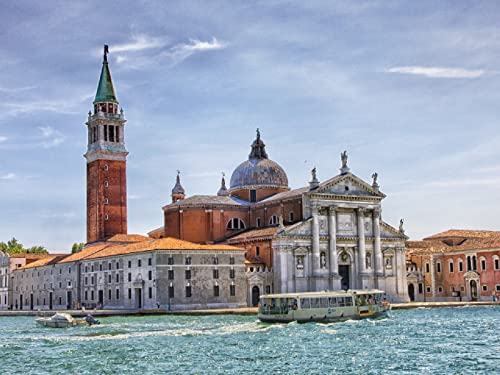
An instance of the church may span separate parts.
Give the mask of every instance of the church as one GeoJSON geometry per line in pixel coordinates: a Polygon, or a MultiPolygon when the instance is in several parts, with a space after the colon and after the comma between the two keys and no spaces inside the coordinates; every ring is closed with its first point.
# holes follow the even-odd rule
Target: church
{"type": "Polygon", "coordinates": [[[405,236],[401,220],[399,230],[381,220],[381,202],[386,196],[380,191],[375,172],[370,185],[349,171],[347,151],[341,154],[340,174],[321,182],[317,178],[316,169],[312,170],[311,180],[307,186],[295,189],[289,188],[287,174],[278,163],[270,159],[258,129],[248,157],[231,174],[229,190],[223,175],[220,188],[216,195],[201,195],[187,196],[178,174],[171,194],[172,202],[163,207],[165,225],[149,233],[152,238],[173,237],[197,243],[225,243],[246,249],[245,259],[248,278],[248,305],[257,305],[259,294],[345,289],[379,288],[386,291],[391,301],[408,301],[405,266],[405,236]]]}

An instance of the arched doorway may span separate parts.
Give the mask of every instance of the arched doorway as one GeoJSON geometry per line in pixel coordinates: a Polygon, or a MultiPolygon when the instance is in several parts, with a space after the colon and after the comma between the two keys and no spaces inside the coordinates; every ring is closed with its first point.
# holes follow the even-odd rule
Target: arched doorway
{"type": "Polygon", "coordinates": [[[252,306],[256,307],[258,305],[260,294],[260,290],[258,286],[253,286],[252,289],[252,306]]]}
{"type": "Polygon", "coordinates": [[[477,301],[478,300],[477,287],[477,283],[475,280],[471,280],[470,283],[471,300],[473,301],[477,301]]]}
{"type": "Polygon", "coordinates": [[[415,299],[415,289],[413,284],[411,282],[408,286],[408,293],[410,300],[410,301],[414,301],[415,299]]]}

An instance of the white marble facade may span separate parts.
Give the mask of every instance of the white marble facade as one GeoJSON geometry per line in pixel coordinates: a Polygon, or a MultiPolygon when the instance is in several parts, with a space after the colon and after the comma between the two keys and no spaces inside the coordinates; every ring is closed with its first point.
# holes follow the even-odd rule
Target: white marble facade
{"type": "Polygon", "coordinates": [[[381,202],[385,195],[379,191],[375,176],[372,186],[344,169],[341,174],[320,184],[311,184],[311,190],[303,195],[302,203],[305,220],[281,230],[273,240],[274,272],[274,291],[280,293],[327,290],[376,288],[385,290],[390,301],[408,301],[405,265],[405,243],[406,237],[401,227],[399,231],[381,220],[381,202]]]}

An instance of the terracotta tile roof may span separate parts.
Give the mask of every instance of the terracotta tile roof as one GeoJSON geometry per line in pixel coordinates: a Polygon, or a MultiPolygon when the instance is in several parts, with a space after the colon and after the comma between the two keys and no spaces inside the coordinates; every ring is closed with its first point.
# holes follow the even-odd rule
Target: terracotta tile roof
{"type": "Polygon", "coordinates": [[[263,260],[259,257],[248,257],[250,258],[245,258],[245,262],[243,263],[251,265],[252,264],[260,265],[265,264],[265,261],[263,260]]]}
{"type": "Polygon", "coordinates": [[[453,237],[476,238],[482,238],[500,236],[500,231],[478,230],[469,230],[453,229],[449,229],[449,230],[439,233],[433,235],[423,239],[426,240],[439,239],[453,237]]]}
{"type": "Polygon", "coordinates": [[[150,238],[155,238],[157,239],[164,235],[165,230],[163,226],[160,227],[150,231],[147,233],[150,238]]]}
{"type": "Polygon", "coordinates": [[[107,239],[106,242],[110,242],[131,243],[144,241],[148,239],[148,237],[142,235],[134,234],[117,234],[107,239]]]}
{"type": "Polygon", "coordinates": [[[52,256],[54,254],[28,254],[24,253],[22,254],[9,254],[10,258],[23,258],[27,260],[36,260],[52,256]]]}
{"type": "Polygon", "coordinates": [[[149,239],[146,241],[139,242],[126,245],[114,245],[112,244],[84,258],[87,259],[91,259],[135,253],[157,250],[220,250],[241,251],[245,251],[244,249],[233,246],[221,244],[217,245],[202,245],[172,238],[163,238],[161,239],[149,239]]]}
{"type": "Polygon", "coordinates": [[[38,260],[25,265],[25,266],[18,268],[19,269],[25,269],[43,266],[45,266],[57,263],[64,258],[68,256],[68,254],[51,254],[47,256],[38,260]]]}
{"type": "Polygon", "coordinates": [[[252,239],[263,238],[270,238],[274,236],[277,232],[279,228],[278,226],[272,226],[274,227],[269,227],[253,229],[248,230],[242,233],[236,235],[227,239],[227,243],[233,243],[252,239]]]}
{"type": "Polygon", "coordinates": [[[443,253],[449,253],[475,250],[500,249],[500,235],[499,237],[481,238],[471,238],[466,240],[460,244],[452,246],[445,243],[445,242],[437,240],[411,241],[406,241],[406,247],[410,250],[406,251],[408,255],[420,254],[443,253]]]}
{"type": "Polygon", "coordinates": [[[113,245],[116,245],[116,243],[109,243],[103,242],[105,243],[99,243],[92,244],[85,246],[83,250],[77,253],[71,254],[65,258],[60,261],[60,263],[65,263],[78,261],[86,258],[96,253],[101,251],[106,248],[113,245]]]}

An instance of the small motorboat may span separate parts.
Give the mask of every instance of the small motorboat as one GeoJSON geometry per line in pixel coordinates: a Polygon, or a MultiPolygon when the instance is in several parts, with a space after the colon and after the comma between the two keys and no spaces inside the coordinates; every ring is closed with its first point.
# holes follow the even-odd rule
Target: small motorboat
{"type": "Polygon", "coordinates": [[[73,318],[70,314],[64,313],[57,313],[50,317],[43,317],[35,319],[37,323],[45,327],[56,328],[64,328],[76,326],[100,324],[101,323],[92,316],[93,315],[88,314],[85,319],[77,319],[73,318]]]}

